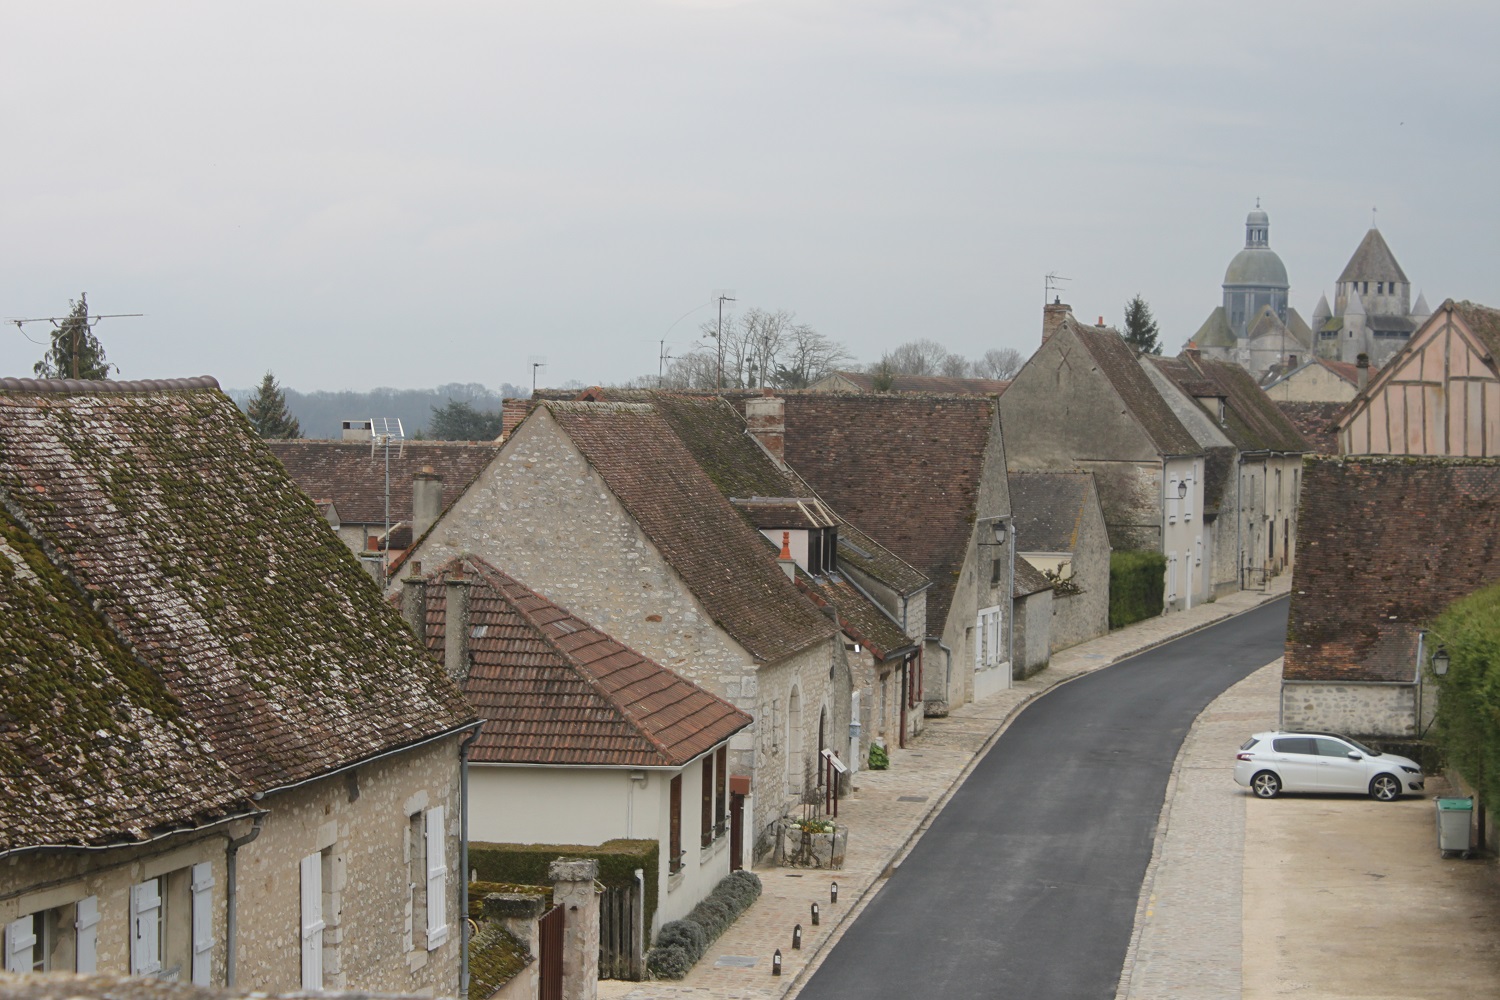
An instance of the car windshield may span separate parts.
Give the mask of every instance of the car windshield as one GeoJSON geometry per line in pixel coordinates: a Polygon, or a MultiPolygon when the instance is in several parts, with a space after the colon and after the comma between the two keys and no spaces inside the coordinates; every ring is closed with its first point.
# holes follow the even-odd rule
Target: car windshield
{"type": "Polygon", "coordinates": [[[1372,757],[1377,757],[1382,755],[1380,751],[1368,747],[1349,737],[1341,736],[1340,738],[1354,747],[1366,755],[1372,757]]]}

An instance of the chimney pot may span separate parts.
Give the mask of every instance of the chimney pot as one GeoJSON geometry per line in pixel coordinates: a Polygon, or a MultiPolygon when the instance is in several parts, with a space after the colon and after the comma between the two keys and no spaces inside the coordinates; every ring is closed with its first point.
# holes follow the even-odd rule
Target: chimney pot
{"type": "Polygon", "coordinates": [[[780,467],[785,468],[785,401],[767,389],[764,396],[751,398],[746,401],[745,412],[748,433],[780,467]]]}
{"type": "Polygon", "coordinates": [[[454,681],[461,686],[465,683],[469,670],[469,582],[465,579],[462,563],[458,563],[445,582],[446,622],[445,630],[444,661],[447,672],[454,681]]]}

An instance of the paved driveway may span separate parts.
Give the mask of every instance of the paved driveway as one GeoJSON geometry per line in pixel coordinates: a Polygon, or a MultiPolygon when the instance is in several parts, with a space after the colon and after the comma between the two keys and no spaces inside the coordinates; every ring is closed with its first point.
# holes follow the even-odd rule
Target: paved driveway
{"type": "Polygon", "coordinates": [[[1284,636],[1285,602],[1279,601],[1063,686],[1037,701],[1018,716],[940,814],[903,864],[831,951],[799,996],[810,999],[934,996],[1007,996],[1074,1000],[1114,997],[1131,936],[1141,886],[1152,852],[1161,805],[1178,748],[1197,714],[1226,688],[1279,655],[1284,636]]]}

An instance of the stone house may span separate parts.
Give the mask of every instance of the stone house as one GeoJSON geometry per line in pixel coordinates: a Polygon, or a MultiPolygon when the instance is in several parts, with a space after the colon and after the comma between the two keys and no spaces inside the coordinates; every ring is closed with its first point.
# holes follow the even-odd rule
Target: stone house
{"type": "Polygon", "coordinates": [[[650,393],[650,398],[707,475],[747,522],[779,552],[785,543],[784,568],[807,598],[839,622],[853,681],[848,716],[851,725],[847,742],[830,732],[826,743],[856,771],[868,753],[870,742],[904,747],[908,738],[922,731],[924,717],[921,711],[922,667],[919,615],[930,582],[893,553],[840,517],[785,461],[785,400],[767,391],[743,401],[748,417],[722,398],[650,393]]]}
{"type": "Polygon", "coordinates": [[[266,441],[293,480],[316,502],[331,505],[330,522],[341,540],[357,555],[407,548],[413,536],[419,537],[498,452],[498,444],[487,442],[394,441],[387,445],[373,440],[366,426],[362,436],[339,441],[298,439],[266,441]]]}
{"type": "Polygon", "coordinates": [[[1434,313],[1375,376],[1338,419],[1337,428],[1342,454],[1440,455],[1478,457],[1500,457],[1500,336],[1500,311],[1467,302],[1449,300],[1434,313]]]}
{"type": "Polygon", "coordinates": [[[1291,366],[1289,370],[1276,372],[1263,383],[1264,392],[1275,402],[1313,402],[1348,403],[1366,385],[1370,371],[1368,360],[1362,365],[1357,362],[1346,362],[1313,356],[1291,366]]]}
{"type": "Polygon", "coordinates": [[[1240,365],[1205,358],[1191,349],[1174,358],[1144,357],[1140,361],[1186,429],[1196,437],[1208,457],[1204,518],[1210,532],[1208,575],[1216,597],[1248,586],[1258,586],[1287,569],[1295,549],[1297,496],[1303,455],[1311,450],[1296,428],[1240,365]]]}
{"type": "Polygon", "coordinates": [[[462,757],[479,721],[263,443],[212,379],[127,382],[0,380],[0,675],[0,820],[0,924],[7,970],[65,970],[150,976],[275,992],[332,989],[438,994],[461,993],[464,924],[462,757]]]}
{"type": "Polygon", "coordinates": [[[1078,323],[1065,303],[1046,305],[1042,345],[1023,367],[999,401],[1012,471],[1080,470],[1092,472],[1113,550],[1157,550],[1166,558],[1165,609],[1181,610],[1207,600],[1211,594],[1212,538],[1204,523],[1208,464],[1205,449],[1187,429],[1137,359],[1136,353],[1114,329],[1078,323]]]}
{"type": "Polygon", "coordinates": [[[663,922],[683,916],[734,868],[743,867],[742,805],[731,801],[727,742],[753,722],[749,715],[625,645],[476,556],[450,560],[427,575],[403,580],[402,609],[435,658],[441,658],[485,722],[469,756],[470,836],[478,841],[538,844],[597,844],[617,838],[656,840],[660,846],[658,900],[651,936],[663,922]]]}
{"type": "Polygon", "coordinates": [[[1064,582],[1051,596],[1050,646],[1048,654],[1108,633],[1111,546],[1091,473],[1038,471],[1009,473],[1010,496],[1016,523],[1017,555],[1029,565],[1064,582]]]}
{"type": "Polygon", "coordinates": [[[1500,579],[1500,460],[1439,457],[1358,456],[1309,458],[1302,489],[1298,558],[1294,570],[1281,695],[1281,727],[1340,732],[1369,737],[1413,737],[1430,721],[1436,693],[1424,690],[1419,669],[1442,638],[1422,633],[1450,603],[1500,579]]]}
{"type": "MultiPolygon", "coordinates": [[[[801,393],[784,394],[784,458],[842,517],[932,582],[925,592],[925,628],[910,605],[899,619],[908,633],[923,639],[920,691],[926,714],[936,715],[1009,686],[1013,678],[1015,565],[1004,445],[995,399],[980,395],[801,393]]],[[[1034,625],[1031,638],[1044,649],[1049,644],[1034,625]]]]}
{"type": "Polygon", "coordinates": [[[816,792],[818,748],[847,727],[851,678],[837,624],[809,600],[776,564],[776,552],[727,500],[653,404],[648,403],[543,401],[512,431],[495,458],[417,544],[411,557],[431,566],[465,554],[484,558],[661,665],[750,713],[756,723],[730,740],[729,774],[744,791],[747,836],[757,857],[771,849],[776,822],[816,792]]]}

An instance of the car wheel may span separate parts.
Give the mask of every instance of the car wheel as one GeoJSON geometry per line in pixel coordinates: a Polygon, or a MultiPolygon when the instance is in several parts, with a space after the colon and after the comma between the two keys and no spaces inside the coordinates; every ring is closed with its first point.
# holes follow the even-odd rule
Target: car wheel
{"type": "Polygon", "coordinates": [[[1261,771],[1254,775],[1251,781],[1251,788],[1256,796],[1267,799],[1276,797],[1281,789],[1281,782],[1278,776],[1270,771],[1261,771]]]}
{"type": "Polygon", "coordinates": [[[1400,796],[1402,788],[1398,779],[1388,774],[1381,774],[1374,777],[1370,783],[1369,792],[1372,798],[1382,801],[1391,801],[1396,799],[1400,796]]]}

